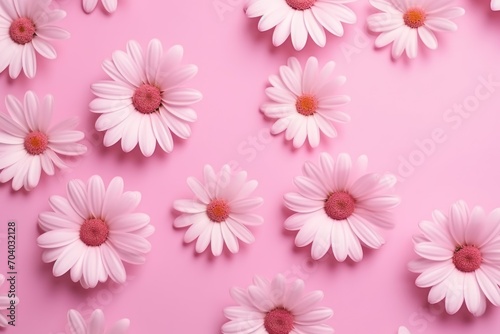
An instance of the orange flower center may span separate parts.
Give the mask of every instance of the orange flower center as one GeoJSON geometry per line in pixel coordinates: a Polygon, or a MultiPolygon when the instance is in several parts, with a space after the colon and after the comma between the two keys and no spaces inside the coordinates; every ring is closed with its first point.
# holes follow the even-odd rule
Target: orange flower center
{"type": "Polygon", "coordinates": [[[208,216],[211,221],[220,223],[221,222],[225,221],[229,216],[230,210],[228,203],[224,200],[220,199],[214,199],[214,200],[210,202],[207,206],[207,211],[206,211],[208,216]]]}
{"type": "Polygon", "coordinates": [[[274,309],[270,311],[265,315],[264,322],[264,326],[268,334],[289,334],[293,330],[294,326],[294,317],[291,312],[283,308],[279,307],[274,309]]]}
{"type": "Polygon", "coordinates": [[[28,134],[25,138],[24,143],[24,147],[29,154],[34,155],[39,155],[41,154],[47,149],[48,145],[48,139],[47,135],[39,131],[33,131],[28,134]]]}
{"type": "Polygon", "coordinates": [[[286,3],[292,8],[296,10],[304,10],[308,9],[313,6],[316,1],[317,0],[286,0],[286,3]]]}
{"type": "Polygon", "coordinates": [[[426,17],[426,14],[422,9],[418,8],[412,8],[407,10],[407,11],[403,16],[404,22],[408,27],[416,29],[424,25],[426,17]]]}
{"type": "Polygon", "coordinates": [[[458,246],[455,251],[452,259],[454,264],[457,269],[463,272],[472,272],[476,270],[480,267],[482,260],[482,256],[480,250],[476,246],[470,245],[466,245],[464,246],[458,246]]]}
{"type": "Polygon", "coordinates": [[[144,84],[137,88],[133,95],[132,100],[134,106],[136,110],[144,114],[149,114],[154,112],[158,110],[161,104],[162,100],[161,92],[159,88],[155,86],[147,84],[144,84]]]}
{"type": "Polygon", "coordinates": [[[297,112],[305,116],[309,116],[313,115],[316,111],[318,107],[318,102],[316,98],[314,96],[310,95],[303,95],[299,97],[298,97],[296,101],[296,106],[297,112]]]}
{"type": "Polygon", "coordinates": [[[109,228],[107,224],[103,220],[96,218],[92,218],[84,221],[80,228],[80,238],[86,245],[95,247],[99,246],[104,243],[107,239],[109,234],[109,228]]]}
{"type": "Polygon", "coordinates": [[[343,220],[351,216],[354,211],[355,207],[355,201],[353,197],[348,193],[343,191],[338,191],[340,192],[335,192],[330,195],[325,202],[325,211],[329,217],[335,220],[343,220]]]}
{"type": "Polygon", "coordinates": [[[36,29],[35,25],[31,19],[23,17],[14,20],[11,24],[9,30],[9,34],[11,38],[14,42],[18,44],[23,45],[32,41],[35,36],[36,29]]]}

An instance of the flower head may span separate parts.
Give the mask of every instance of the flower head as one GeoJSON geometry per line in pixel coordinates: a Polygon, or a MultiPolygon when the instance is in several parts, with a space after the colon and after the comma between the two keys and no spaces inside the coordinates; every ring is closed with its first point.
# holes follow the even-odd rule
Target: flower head
{"type": "Polygon", "coordinates": [[[17,78],[22,70],[29,79],[35,77],[37,66],[36,53],[40,54],[43,58],[54,59],[57,57],[55,48],[47,41],[57,39],[66,39],[70,36],[68,32],[52,24],[66,17],[66,12],[62,10],[49,8],[52,0],[1,0],[0,5],[0,73],[9,67],[9,74],[12,79],[17,78]]]}
{"type": "Polygon", "coordinates": [[[335,258],[339,261],[344,261],[348,256],[355,261],[360,261],[363,256],[360,241],[369,248],[378,249],[385,241],[377,231],[376,227],[386,228],[392,226],[390,210],[399,204],[399,198],[391,193],[397,179],[389,174],[380,176],[374,173],[366,173],[367,158],[361,155],[353,165],[349,155],[341,153],[335,161],[327,152],[320,155],[320,164],[316,165],[307,161],[304,166],[304,176],[295,177],[295,184],[298,188],[298,193],[287,193],[284,197],[286,207],[296,212],[285,221],[285,228],[289,230],[299,230],[295,240],[296,246],[302,247],[312,243],[311,253],[314,260],[324,256],[331,247],[335,258]]]}
{"type": "Polygon", "coordinates": [[[239,249],[239,240],[249,244],[255,240],[247,226],[259,225],[263,223],[263,218],[252,212],[263,203],[263,199],[259,197],[249,197],[258,184],[255,180],[247,181],[247,175],[246,171],[232,172],[230,166],[225,164],[217,174],[209,164],[204,167],[204,184],[193,177],[188,178],[187,183],[197,198],[193,200],[186,199],[174,201],[174,209],[184,213],[175,219],[174,226],[180,228],[189,226],[183,240],[188,243],[197,239],[195,250],[199,253],[204,252],[210,243],[213,255],[218,256],[222,253],[224,243],[231,253],[237,253],[239,249]]]}
{"type": "Polygon", "coordinates": [[[84,138],[84,132],[72,130],[78,124],[76,119],[69,119],[51,127],[50,124],[53,106],[53,97],[47,94],[41,103],[38,98],[31,90],[24,95],[24,103],[11,95],[6,96],[6,107],[9,115],[0,114],[0,182],[5,183],[12,179],[12,188],[17,191],[22,187],[30,191],[38,185],[42,171],[49,175],[54,175],[55,170],[54,166],[60,168],[66,168],[67,166],[60,156],[76,156],[86,153],[87,147],[77,142],[84,138]]]}
{"type": "Polygon", "coordinates": [[[54,276],[60,276],[69,271],[73,282],[80,282],[84,288],[94,288],[98,282],[106,282],[109,276],[114,282],[123,283],[126,279],[126,274],[123,262],[135,264],[141,264],[145,262],[145,254],[150,251],[151,246],[147,239],[154,231],[154,227],[149,224],[151,218],[146,214],[133,212],[140,202],[141,196],[139,192],[123,191],[123,180],[119,177],[114,177],[107,188],[99,176],[92,176],[86,185],[82,180],[73,180],[68,183],[67,190],[67,198],[59,196],[51,196],[49,202],[53,211],[40,213],[39,218],[39,224],[44,233],[38,237],[37,241],[39,246],[44,249],[42,260],[47,263],[54,262],[53,271],[54,276]]]}
{"type": "Polygon", "coordinates": [[[231,296],[240,305],[225,308],[224,314],[230,320],[222,326],[222,334],[258,333],[267,334],[291,334],[310,333],[321,334],[333,333],[333,328],[323,323],[333,315],[332,309],[316,306],[323,298],[323,291],[314,291],[304,294],[304,282],[299,279],[288,283],[283,275],[279,273],[271,282],[258,276],[254,277],[254,284],[245,289],[235,287],[231,291],[231,296]]]}
{"type": "Polygon", "coordinates": [[[420,274],[416,280],[416,286],[424,288],[431,287],[428,297],[429,303],[434,304],[444,299],[446,311],[450,314],[456,313],[465,302],[467,308],[474,316],[481,316],[486,311],[486,299],[496,306],[500,306],[500,209],[496,209],[487,215],[481,207],[477,206],[470,211],[467,205],[463,200],[452,205],[448,216],[435,209],[432,221],[422,221],[419,225],[422,233],[414,237],[415,251],[421,258],[409,263],[410,271],[420,274]]]}
{"type": "Polygon", "coordinates": [[[332,79],[331,75],[336,64],[332,61],[328,62],[324,67],[320,69],[316,57],[310,57],[303,70],[297,58],[291,57],[288,61],[288,65],[280,67],[280,76],[272,75],[268,78],[272,86],[266,89],[266,94],[274,102],[262,104],[261,111],[269,118],[277,119],[270,130],[273,135],[285,131],[285,138],[293,141],[293,146],[297,148],[302,146],[307,138],[312,147],[318,146],[320,142],[320,132],[333,139],[338,133],[332,123],[344,123],[349,121],[350,117],[343,112],[337,110],[337,108],[349,102],[349,96],[343,95],[335,95],[338,88],[344,84],[346,79],[343,75],[332,79]]]}
{"type": "Polygon", "coordinates": [[[356,15],[345,3],[353,2],[356,0],[251,0],[246,10],[247,16],[251,18],[257,17],[261,17],[258,26],[259,31],[266,31],[274,28],[273,39],[273,45],[278,46],[284,43],[287,38],[291,36],[293,47],[297,50],[302,50],[306,44],[308,36],[319,46],[324,47],[326,44],[326,38],[325,29],[332,34],[336,36],[343,36],[344,32],[342,23],[352,24],[356,22],[356,15]]]}
{"type": "MultiPolygon", "coordinates": [[[[103,6],[107,12],[112,13],[116,11],[117,7],[117,0],[101,0],[103,5],[103,6]]],[[[87,13],[91,13],[95,9],[97,5],[99,0],[82,0],[83,2],[83,7],[85,12],[87,13]]]]}
{"type": "Polygon", "coordinates": [[[120,320],[115,323],[109,330],[105,331],[105,320],[103,311],[99,309],[95,309],[90,318],[87,322],[78,311],[72,309],[68,311],[68,323],[72,334],[125,334],[130,326],[130,321],[126,318],[120,320]]]}
{"type": "Polygon", "coordinates": [[[457,31],[457,25],[451,20],[464,14],[465,12],[461,7],[453,7],[453,0],[434,1],[420,0],[370,0],[371,5],[384,13],[371,14],[368,18],[368,26],[371,31],[381,33],[375,41],[375,46],[380,48],[392,43],[392,54],[393,58],[399,58],[405,50],[408,58],[415,58],[417,55],[419,39],[430,49],[437,49],[438,43],[434,31],[457,31]]]}
{"type": "Polygon", "coordinates": [[[113,145],[120,140],[123,151],[130,152],[139,144],[140,149],[144,156],[151,156],[155,150],[157,142],[165,152],[172,152],[174,144],[171,132],[184,140],[192,134],[188,122],[194,122],[197,117],[196,112],[189,106],[201,99],[201,92],[181,86],[196,75],[198,68],[194,65],[180,65],[184,51],[180,45],[174,46],[164,53],[162,44],[158,39],[152,39],[145,53],[137,42],[133,41],[128,42],[126,52],[120,51],[115,51],[111,60],[104,61],[103,69],[113,79],[92,84],[92,91],[98,97],[89,104],[90,111],[101,114],[94,125],[98,131],[106,131],[104,138],[104,145],[108,147],[113,145]]]}

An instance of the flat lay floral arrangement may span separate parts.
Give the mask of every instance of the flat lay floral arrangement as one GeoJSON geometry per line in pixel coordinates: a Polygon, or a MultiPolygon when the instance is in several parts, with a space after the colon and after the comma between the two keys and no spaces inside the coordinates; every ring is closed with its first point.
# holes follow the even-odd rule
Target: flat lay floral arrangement
{"type": "Polygon", "coordinates": [[[118,0],[0,0],[0,295],[0,330],[16,333],[82,334],[129,333],[319,334],[328,333],[496,333],[500,327],[500,229],[498,122],[500,75],[497,64],[500,1],[453,0],[222,0],[173,2],[118,0]]]}

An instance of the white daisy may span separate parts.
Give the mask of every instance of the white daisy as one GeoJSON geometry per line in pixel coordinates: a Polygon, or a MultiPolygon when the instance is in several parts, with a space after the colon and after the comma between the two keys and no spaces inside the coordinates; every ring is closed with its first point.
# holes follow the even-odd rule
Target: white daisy
{"type": "Polygon", "coordinates": [[[55,171],[54,166],[61,168],[68,167],[59,156],[76,156],[84,154],[87,149],[84,145],[76,143],[84,138],[84,132],[72,130],[78,123],[75,118],[64,121],[50,128],[50,122],[52,117],[53,99],[52,95],[47,95],[40,105],[38,98],[31,90],[24,95],[24,104],[10,94],[6,98],[6,107],[9,115],[0,114],[0,182],[5,183],[12,179],[12,189],[19,190],[22,186],[27,190],[31,190],[38,185],[42,170],[48,175],[54,175],[55,171]]]}
{"type": "Polygon", "coordinates": [[[138,42],[130,41],[127,45],[127,52],[115,51],[112,56],[112,60],[103,61],[103,69],[113,79],[92,84],[92,91],[98,97],[91,102],[89,107],[92,112],[102,114],[96,122],[95,126],[98,131],[106,131],[104,138],[104,145],[108,147],[113,145],[121,139],[121,146],[124,152],[132,151],[138,143],[144,156],[152,156],[157,142],[165,152],[172,152],[174,144],[171,132],[184,140],[192,134],[188,122],[194,122],[197,117],[196,112],[189,106],[202,98],[201,93],[196,90],[180,86],[197,74],[197,67],[193,65],[180,65],[184,51],[180,45],[174,46],[164,53],[161,42],[154,38],[150,43],[145,54],[138,42]]]}
{"type": "Polygon", "coordinates": [[[140,202],[141,196],[140,192],[123,191],[123,180],[119,177],[113,178],[107,189],[99,176],[92,176],[87,184],[80,180],[73,180],[68,183],[67,190],[67,198],[59,196],[51,196],[49,202],[53,211],[39,214],[39,224],[44,233],[37,238],[38,246],[45,249],[42,258],[45,263],[55,262],[53,268],[53,274],[57,277],[62,275],[69,271],[73,282],[80,282],[84,288],[94,288],[98,282],[106,282],[109,276],[114,282],[123,283],[126,279],[126,273],[122,261],[134,264],[141,264],[145,262],[145,254],[151,250],[151,244],[146,240],[154,231],[154,227],[149,223],[151,218],[145,213],[132,213],[140,202]]]}
{"type": "Polygon", "coordinates": [[[471,212],[465,202],[460,201],[452,205],[448,216],[437,210],[433,211],[433,221],[422,221],[419,225],[422,232],[414,238],[415,244],[415,251],[421,258],[410,263],[409,270],[420,274],[416,280],[416,286],[424,288],[430,287],[428,298],[429,303],[434,304],[444,299],[447,313],[454,314],[460,309],[464,302],[469,312],[476,316],[483,315],[486,309],[488,299],[494,306],[500,306],[500,209],[495,209],[488,216],[481,207],[475,206],[471,212]]]}
{"type": "Polygon", "coordinates": [[[125,334],[128,330],[130,323],[129,319],[125,318],[118,321],[112,326],[109,330],[105,331],[105,319],[103,311],[99,309],[94,310],[88,322],[86,321],[78,311],[72,309],[68,311],[67,319],[68,317],[68,323],[72,334],[125,334]]]}
{"type": "Polygon", "coordinates": [[[451,20],[464,14],[465,12],[463,8],[453,6],[454,0],[370,0],[371,5],[384,13],[371,14],[368,18],[368,26],[371,31],[381,33],[375,41],[375,46],[380,48],[392,43],[392,56],[396,58],[400,57],[405,49],[408,58],[415,58],[417,55],[419,39],[430,49],[435,49],[439,46],[434,31],[455,31],[459,28],[451,20]]]}
{"type": "MultiPolygon", "coordinates": [[[[102,3],[104,7],[107,12],[112,13],[117,10],[117,0],[101,0],[102,3]]],[[[85,12],[88,13],[92,12],[95,9],[97,5],[99,0],[83,0],[83,7],[85,12]]]]}
{"type": "Polygon", "coordinates": [[[339,261],[344,261],[348,256],[355,261],[360,261],[363,256],[360,240],[367,247],[376,249],[382,246],[384,240],[381,235],[377,232],[376,227],[386,228],[392,226],[390,210],[400,203],[399,197],[391,194],[397,179],[393,175],[387,174],[382,176],[372,173],[366,173],[367,157],[363,156],[359,157],[353,166],[350,156],[346,154],[340,154],[335,161],[328,153],[322,153],[320,157],[320,164],[316,165],[310,162],[306,162],[303,169],[305,176],[299,176],[293,181],[298,188],[299,193],[287,193],[284,197],[286,207],[296,212],[285,221],[285,228],[289,230],[299,230],[295,240],[296,246],[302,247],[312,243],[311,255],[313,259],[321,259],[331,247],[335,258],[339,261]]]}
{"type": "Polygon", "coordinates": [[[62,39],[66,39],[70,36],[68,32],[59,27],[52,25],[66,16],[66,12],[62,10],[49,8],[52,0],[1,0],[0,5],[0,72],[9,67],[9,74],[11,78],[17,78],[22,70],[29,79],[35,76],[37,67],[36,56],[37,52],[43,57],[50,59],[55,59],[57,55],[55,49],[47,40],[62,39]]]}
{"type": "Polygon", "coordinates": [[[491,0],[491,9],[494,11],[499,11],[500,9],[500,0],[491,0]]]}
{"type": "MultiPolygon", "coordinates": [[[[7,310],[7,313],[10,313],[9,308],[12,308],[12,305],[17,306],[19,303],[19,299],[17,296],[12,298],[9,293],[8,295],[0,295],[0,310],[7,310]]],[[[9,326],[8,322],[10,321],[4,314],[0,313],[0,327],[7,327],[9,326]]],[[[0,274],[0,286],[1,286],[5,283],[6,279],[4,275],[0,274]]]]}
{"type": "Polygon", "coordinates": [[[249,197],[258,184],[255,180],[247,181],[247,175],[246,171],[232,172],[230,166],[225,164],[217,174],[209,164],[204,167],[204,184],[193,177],[187,178],[187,183],[198,199],[193,200],[187,199],[174,201],[174,208],[184,214],[175,219],[174,226],[178,228],[189,226],[183,240],[188,243],[197,239],[196,246],[196,252],[201,253],[211,244],[212,255],[219,256],[222,252],[224,243],[231,253],[237,253],[239,249],[238,239],[248,244],[254,242],[254,237],[246,226],[253,226],[263,224],[263,218],[251,212],[263,203],[263,199],[259,197],[249,197]]]}
{"type": "Polygon", "coordinates": [[[297,58],[291,57],[288,61],[288,66],[280,66],[280,76],[272,75],[268,78],[272,86],[266,89],[266,94],[273,102],[261,105],[261,110],[268,118],[279,119],[272,125],[271,134],[277,134],[286,130],[285,138],[289,140],[293,139],[293,146],[297,148],[302,146],[307,138],[312,147],[318,146],[320,142],[320,132],[331,138],[337,137],[337,132],[332,123],[336,122],[343,123],[350,121],[350,117],[346,114],[337,110],[337,108],[349,102],[349,96],[343,95],[336,95],[338,88],[344,84],[346,80],[345,76],[331,77],[335,65],[333,61],[328,62],[324,67],[320,69],[316,57],[310,57],[303,70],[297,58]]]}
{"type": "Polygon", "coordinates": [[[224,308],[224,314],[230,320],[222,326],[222,334],[229,334],[254,333],[263,334],[327,334],[335,332],[330,326],[323,323],[333,315],[331,308],[316,306],[323,298],[323,291],[304,292],[304,281],[297,279],[288,283],[283,275],[279,274],[271,282],[258,276],[254,277],[254,284],[245,289],[239,288],[231,288],[231,297],[241,305],[224,308]]]}
{"type": "Polygon", "coordinates": [[[343,36],[344,30],[342,23],[352,24],[356,22],[356,14],[349,8],[343,4],[353,2],[356,0],[250,0],[246,12],[247,16],[251,18],[257,17],[261,17],[258,26],[259,31],[266,31],[270,29],[275,28],[273,35],[273,44],[276,46],[283,44],[287,38],[291,35],[292,44],[296,50],[302,50],[306,43],[308,36],[319,46],[323,47],[326,43],[325,29],[332,34],[336,36],[343,36]]]}

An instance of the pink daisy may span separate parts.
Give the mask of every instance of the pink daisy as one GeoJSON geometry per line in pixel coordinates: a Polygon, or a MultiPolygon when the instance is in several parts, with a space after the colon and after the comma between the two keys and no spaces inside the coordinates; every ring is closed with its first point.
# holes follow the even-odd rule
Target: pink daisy
{"type": "Polygon", "coordinates": [[[392,55],[394,59],[400,57],[405,49],[408,58],[415,58],[417,55],[419,39],[430,49],[436,49],[439,43],[433,31],[456,31],[458,28],[452,19],[462,16],[465,12],[462,8],[453,6],[454,0],[410,0],[406,1],[402,0],[370,0],[370,4],[384,13],[371,14],[368,18],[368,26],[371,31],[381,33],[375,41],[375,46],[380,48],[392,43],[392,55]]]}
{"type": "Polygon", "coordinates": [[[103,311],[99,309],[94,310],[89,320],[90,321],[85,321],[81,314],[77,311],[73,309],[68,311],[68,323],[70,327],[72,334],[125,334],[130,326],[130,320],[125,318],[116,322],[109,330],[105,331],[105,319],[103,311]]]}
{"type": "Polygon", "coordinates": [[[322,153],[320,157],[320,164],[316,165],[310,162],[305,162],[303,170],[305,175],[296,177],[294,182],[298,189],[298,193],[287,193],[284,197],[286,207],[296,212],[285,221],[285,228],[289,230],[299,230],[295,240],[296,246],[303,247],[312,243],[312,259],[321,259],[331,247],[335,258],[339,261],[344,261],[348,256],[355,261],[361,261],[363,254],[360,241],[369,248],[378,249],[385,241],[377,231],[376,227],[386,228],[392,227],[391,216],[389,210],[397,206],[400,202],[399,197],[391,194],[397,179],[393,175],[387,174],[382,176],[374,173],[366,173],[367,161],[366,155],[359,157],[353,166],[350,156],[346,154],[340,154],[335,161],[328,153],[322,153]]]}
{"type": "Polygon", "coordinates": [[[320,69],[316,57],[310,57],[303,70],[297,58],[291,57],[288,61],[288,65],[280,67],[279,76],[273,74],[268,78],[272,86],[266,89],[266,94],[273,102],[261,105],[261,111],[268,117],[276,120],[271,129],[271,134],[277,134],[285,131],[285,140],[292,140],[295,148],[301,147],[307,138],[311,147],[317,147],[320,142],[320,132],[331,138],[337,137],[337,132],[332,123],[344,123],[350,120],[350,116],[336,109],[349,102],[349,96],[343,95],[336,95],[338,88],[344,84],[347,79],[343,76],[331,78],[335,65],[333,61],[328,62],[324,67],[320,69]]]}
{"type": "Polygon", "coordinates": [[[57,57],[55,49],[47,40],[66,39],[70,37],[69,33],[61,28],[52,24],[66,17],[66,12],[62,10],[50,8],[51,0],[1,0],[0,5],[0,72],[9,67],[9,74],[11,78],[17,78],[22,70],[29,79],[35,77],[37,66],[36,57],[36,53],[40,54],[43,58],[54,59],[57,57]]]}
{"type": "MultiPolygon", "coordinates": [[[[6,310],[13,305],[18,305],[19,301],[18,297],[16,297],[12,298],[10,293],[7,295],[0,295],[0,310],[6,310]]],[[[7,327],[9,326],[8,322],[10,321],[4,314],[0,313],[0,327],[7,327]]],[[[4,284],[6,280],[5,276],[0,274],[0,287],[4,284]]],[[[8,314],[11,311],[7,311],[8,314]]]]}
{"type": "Polygon", "coordinates": [[[325,334],[334,332],[331,327],[322,323],[334,315],[330,308],[316,306],[323,298],[323,291],[314,291],[304,294],[304,282],[300,279],[287,283],[285,277],[279,273],[271,282],[258,276],[254,277],[253,284],[246,289],[238,288],[231,289],[231,296],[240,305],[225,308],[224,314],[230,321],[222,325],[222,334],[229,334],[254,333],[265,334],[325,334]]]}
{"type": "Polygon", "coordinates": [[[211,244],[211,250],[214,256],[221,255],[224,243],[231,253],[237,253],[239,249],[238,239],[248,244],[254,242],[254,237],[247,227],[263,224],[263,218],[252,212],[263,203],[263,198],[249,196],[254,191],[258,184],[255,180],[247,181],[247,175],[246,171],[232,172],[230,166],[225,164],[217,174],[209,164],[204,167],[204,184],[193,177],[187,178],[187,183],[197,198],[193,200],[189,199],[175,200],[174,205],[175,210],[184,213],[175,219],[174,226],[180,228],[189,226],[184,237],[184,242],[189,243],[197,239],[196,246],[196,252],[201,253],[211,244]]]}
{"type": "Polygon", "coordinates": [[[42,258],[45,263],[55,262],[53,268],[53,274],[57,277],[62,275],[69,271],[73,282],[79,281],[84,288],[94,288],[98,282],[106,282],[109,276],[114,282],[123,283],[126,279],[126,274],[123,262],[135,264],[141,264],[145,262],[145,254],[151,250],[151,244],[146,240],[154,231],[154,227],[149,224],[151,218],[145,213],[132,213],[140,202],[141,196],[140,192],[123,191],[123,180],[119,177],[113,178],[106,190],[102,179],[98,176],[92,176],[87,184],[80,180],[73,180],[68,183],[67,190],[67,198],[59,196],[51,196],[49,202],[53,211],[39,214],[39,224],[44,233],[38,237],[37,241],[39,246],[44,249],[42,258]]]}
{"type": "Polygon", "coordinates": [[[54,175],[55,171],[54,166],[60,168],[68,167],[59,156],[76,156],[84,154],[88,148],[77,141],[84,139],[84,132],[72,130],[77,124],[76,118],[69,119],[54,126],[50,127],[53,105],[53,98],[50,94],[45,97],[41,104],[37,97],[31,90],[24,95],[24,104],[12,95],[6,96],[6,107],[9,115],[0,114],[0,182],[5,183],[12,179],[12,188],[17,191],[22,187],[30,191],[38,185],[42,171],[49,175],[54,175]]]}
{"type": "Polygon", "coordinates": [[[500,209],[496,209],[487,215],[481,207],[477,206],[470,211],[465,202],[460,201],[452,205],[448,216],[437,210],[433,211],[433,221],[422,221],[419,225],[422,232],[414,238],[415,244],[415,251],[421,258],[409,263],[410,271],[420,274],[416,280],[416,286],[424,288],[431,287],[428,297],[429,303],[434,304],[444,300],[446,311],[450,314],[456,313],[461,307],[464,301],[469,312],[476,316],[480,316],[485,312],[487,298],[494,306],[500,306],[500,209]]]}
{"type": "Polygon", "coordinates": [[[95,126],[98,131],[106,131],[104,138],[104,145],[108,147],[113,145],[121,139],[121,146],[124,152],[130,152],[139,144],[140,149],[144,156],[152,156],[157,142],[165,152],[172,152],[174,144],[171,133],[185,140],[192,134],[188,123],[195,121],[197,117],[196,112],[189,106],[201,99],[201,92],[181,86],[196,75],[198,68],[194,65],[180,65],[184,51],[180,45],[174,46],[164,53],[162,44],[158,39],[152,39],[145,54],[138,42],[130,41],[127,45],[127,52],[115,51],[112,56],[112,60],[105,60],[103,64],[104,70],[113,80],[102,81],[92,85],[92,91],[98,97],[89,104],[90,111],[101,114],[97,120],[95,126]]]}
{"type": "Polygon", "coordinates": [[[500,9],[500,0],[491,0],[491,9],[494,11],[499,11],[500,9]]]}
{"type": "MultiPolygon", "coordinates": [[[[107,12],[112,13],[117,10],[117,0],[101,0],[104,7],[107,12]]],[[[99,0],[83,0],[83,7],[85,12],[88,13],[92,12],[96,7],[98,3],[99,0]]]]}
{"type": "Polygon", "coordinates": [[[319,46],[323,47],[326,43],[325,29],[332,34],[336,36],[343,36],[344,31],[342,23],[352,24],[356,22],[356,14],[349,8],[343,4],[353,2],[356,0],[250,0],[246,12],[247,16],[251,18],[261,17],[258,26],[259,31],[266,31],[274,28],[273,39],[273,44],[276,46],[282,45],[291,34],[291,40],[293,45],[296,50],[302,50],[306,43],[308,36],[319,46]]]}

